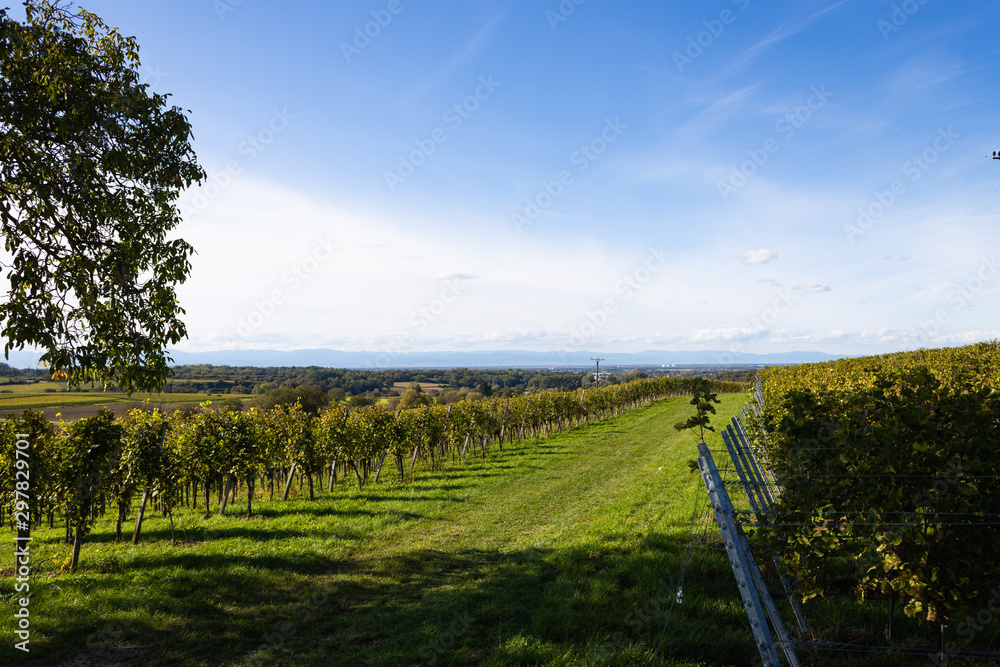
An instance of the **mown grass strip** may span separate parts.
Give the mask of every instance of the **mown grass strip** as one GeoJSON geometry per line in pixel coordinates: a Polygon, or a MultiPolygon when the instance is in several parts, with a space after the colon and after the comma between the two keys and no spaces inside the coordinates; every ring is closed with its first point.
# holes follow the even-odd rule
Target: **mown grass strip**
{"type": "MultiPolygon", "coordinates": [[[[414,484],[385,483],[359,491],[348,479],[318,501],[261,502],[253,520],[237,516],[246,508],[237,502],[228,517],[203,519],[199,510],[176,513],[178,546],[171,548],[168,523],[155,515],[148,519],[140,546],[114,545],[112,521],[101,519],[85,546],[78,575],[55,574],[71,547],[61,542],[61,529],[34,531],[33,559],[52,558],[33,576],[32,658],[42,660],[139,661],[145,665],[367,665],[456,664],[523,665],[648,664],[670,604],[688,540],[692,507],[700,479],[688,471],[687,461],[695,457],[694,436],[671,427],[692,410],[685,399],[672,399],[638,412],[542,440],[511,446],[489,458],[420,475],[414,484]]],[[[675,611],[665,649],[693,664],[743,664],[753,650],[731,572],[720,548],[701,549],[689,577],[683,608],[675,611]]],[[[741,406],[743,395],[726,395],[717,421],[741,406]]],[[[0,591],[8,601],[15,597],[8,570],[0,591]]],[[[0,626],[12,637],[11,619],[5,614],[0,626]]]]}

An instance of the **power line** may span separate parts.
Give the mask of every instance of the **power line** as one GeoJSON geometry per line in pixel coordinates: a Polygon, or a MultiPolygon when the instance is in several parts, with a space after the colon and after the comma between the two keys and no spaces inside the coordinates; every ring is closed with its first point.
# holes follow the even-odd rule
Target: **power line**
{"type": "Polygon", "coordinates": [[[595,361],[597,365],[596,372],[596,383],[599,387],[600,382],[599,367],[600,360],[601,361],[603,361],[607,359],[601,358],[592,358],[590,359],[595,361]]]}

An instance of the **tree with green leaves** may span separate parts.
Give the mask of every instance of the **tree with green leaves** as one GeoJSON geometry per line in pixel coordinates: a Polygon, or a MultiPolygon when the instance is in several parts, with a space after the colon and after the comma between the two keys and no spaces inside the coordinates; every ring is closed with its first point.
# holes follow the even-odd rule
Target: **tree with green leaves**
{"type": "Polygon", "coordinates": [[[41,362],[67,374],[71,384],[94,380],[127,389],[152,390],[163,386],[170,369],[164,349],[187,336],[174,288],[190,274],[190,244],[168,236],[181,220],[175,203],[182,190],[206,178],[190,146],[191,127],[181,108],[167,105],[168,95],[153,93],[140,81],[137,43],[82,9],[74,14],[57,0],[26,0],[26,21],[18,22],[0,8],[0,221],[7,257],[0,263],[10,284],[0,303],[0,333],[5,339],[4,353],[29,346],[42,349],[41,362]]]}
{"type": "Polygon", "coordinates": [[[712,393],[713,383],[706,379],[700,379],[695,382],[693,389],[693,394],[690,404],[695,406],[695,414],[686,420],[675,424],[674,429],[679,430],[698,429],[699,442],[704,442],[704,434],[706,430],[714,432],[714,427],[710,426],[710,414],[717,413],[712,403],[720,403],[716,393],[712,393]]]}

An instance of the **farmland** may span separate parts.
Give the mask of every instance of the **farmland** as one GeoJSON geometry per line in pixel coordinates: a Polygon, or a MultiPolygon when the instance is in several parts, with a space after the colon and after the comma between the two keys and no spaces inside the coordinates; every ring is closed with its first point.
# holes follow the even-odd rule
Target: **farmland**
{"type": "MultiPolygon", "coordinates": [[[[314,417],[282,405],[266,412],[198,411],[171,416],[164,451],[150,458],[163,417],[138,412],[119,419],[123,450],[104,482],[83,494],[73,470],[89,461],[115,427],[108,415],[38,437],[32,465],[38,465],[41,525],[32,526],[32,664],[321,664],[644,665],[670,657],[677,664],[754,665],[755,651],[730,565],[705,507],[700,477],[689,473],[697,438],[672,427],[693,411],[686,398],[673,396],[694,386],[688,379],[657,378],[594,389],[463,400],[398,411],[377,405],[334,404],[314,417]],[[140,539],[128,544],[143,478],[151,496],[140,539]],[[119,502],[127,518],[123,539],[116,539],[119,502]],[[72,532],[84,546],[74,569],[72,532]],[[683,604],[676,604],[677,583],[684,577],[683,604]]],[[[779,561],[794,576],[810,629],[798,656],[808,665],[908,665],[928,655],[943,625],[950,651],[996,651],[1000,620],[986,610],[999,595],[990,523],[977,528],[967,516],[990,516],[995,493],[970,477],[994,471],[996,398],[990,386],[995,344],[962,349],[764,370],[761,447],[784,489],[773,526],[747,527],[758,549],[778,548],[779,561]],[[958,521],[982,532],[970,542],[953,539],[958,521]],[[930,486],[921,476],[943,470],[949,476],[944,487],[930,486]],[[895,517],[916,502],[919,524],[895,517]],[[961,450],[963,468],[946,467],[950,456],[961,450]],[[845,658],[827,646],[858,646],[845,658]],[[918,550],[931,546],[924,568],[918,550]]],[[[724,394],[711,423],[723,423],[747,401],[744,393],[724,394]]],[[[0,594],[15,600],[12,577],[4,577],[0,594]]],[[[718,435],[707,434],[710,448],[722,449],[718,435]]],[[[776,572],[768,565],[764,576],[777,588],[776,572]]]]}
{"type": "MultiPolygon", "coordinates": [[[[111,518],[97,521],[76,575],[61,571],[69,552],[61,529],[36,529],[33,547],[38,568],[34,574],[32,658],[44,664],[77,658],[94,664],[211,665],[596,664],[635,665],[651,660],[687,542],[697,478],[687,473],[695,438],[672,428],[691,408],[680,398],[541,440],[524,440],[471,462],[420,475],[411,483],[384,482],[363,488],[341,483],[311,504],[298,492],[287,502],[261,500],[252,519],[243,518],[245,504],[238,499],[227,516],[204,519],[201,511],[178,509],[175,518],[178,544],[171,547],[169,521],[153,512],[138,546],[115,545],[111,518]]],[[[687,656],[681,664],[743,664],[752,646],[726,560],[716,548],[700,556],[699,573],[690,573],[683,632],[670,638],[675,658],[687,656]]],[[[745,397],[726,394],[719,415],[733,412],[745,397]]],[[[5,577],[0,590],[9,600],[14,584],[5,577]]],[[[5,636],[11,635],[9,614],[3,622],[5,636]]]]}
{"type": "Polygon", "coordinates": [[[50,421],[56,421],[60,419],[73,420],[94,415],[102,406],[118,413],[145,403],[165,410],[185,404],[199,404],[206,401],[219,401],[230,396],[242,399],[252,399],[250,395],[222,395],[203,393],[163,393],[151,394],[93,391],[66,391],[65,383],[41,382],[37,384],[17,384],[1,385],[4,391],[0,391],[0,416],[18,413],[24,409],[42,410],[50,421]]]}

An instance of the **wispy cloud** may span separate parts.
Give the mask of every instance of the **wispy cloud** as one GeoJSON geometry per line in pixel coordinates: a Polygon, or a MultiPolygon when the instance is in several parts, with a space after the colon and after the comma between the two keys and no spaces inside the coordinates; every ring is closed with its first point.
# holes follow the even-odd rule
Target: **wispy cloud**
{"type": "Polygon", "coordinates": [[[792,24],[779,26],[763,39],[747,49],[737,57],[734,63],[727,69],[727,73],[731,73],[745,66],[766,50],[787,39],[803,31],[818,21],[825,15],[847,3],[847,0],[841,0],[812,14],[802,20],[792,24]]]}
{"type": "Polygon", "coordinates": [[[454,73],[469,61],[489,44],[495,33],[495,28],[505,19],[504,15],[500,14],[492,18],[483,25],[449,57],[447,61],[420,83],[408,96],[411,102],[422,99],[426,93],[440,83],[453,78],[454,73]]]}
{"type": "Polygon", "coordinates": [[[765,264],[778,257],[777,253],[767,249],[758,249],[732,256],[732,259],[740,259],[751,265],[760,264],[765,264]]]}
{"type": "Polygon", "coordinates": [[[478,274],[465,272],[453,271],[439,273],[433,277],[436,280],[472,280],[480,277],[478,274]]]}
{"type": "Polygon", "coordinates": [[[803,283],[794,286],[794,289],[801,290],[807,292],[827,292],[831,290],[829,286],[813,282],[809,282],[803,283]]]}
{"type": "Polygon", "coordinates": [[[748,108],[753,107],[752,101],[752,94],[760,85],[754,84],[729,93],[713,101],[695,115],[686,123],[682,125],[672,132],[672,137],[689,141],[694,137],[700,137],[707,134],[730,118],[737,116],[745,116],[748,108]]]}

